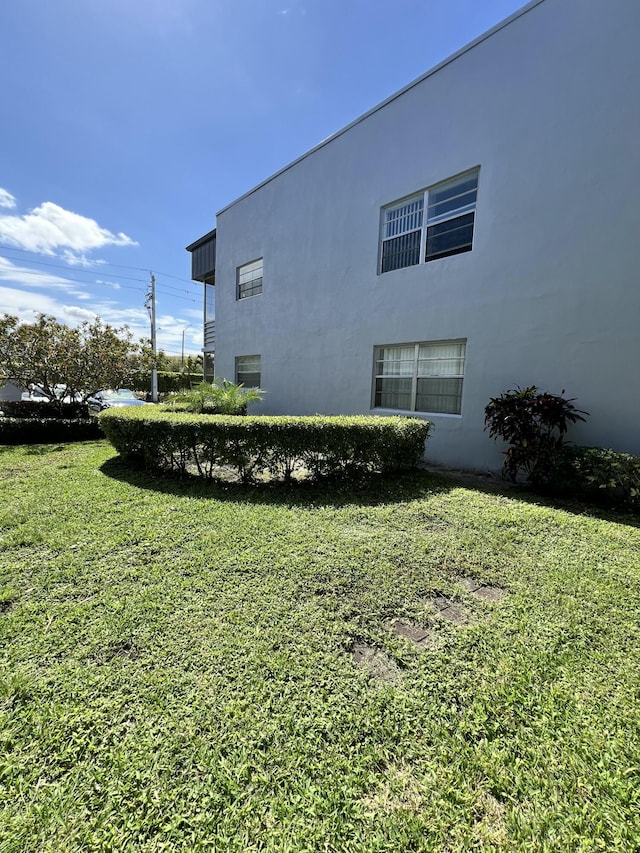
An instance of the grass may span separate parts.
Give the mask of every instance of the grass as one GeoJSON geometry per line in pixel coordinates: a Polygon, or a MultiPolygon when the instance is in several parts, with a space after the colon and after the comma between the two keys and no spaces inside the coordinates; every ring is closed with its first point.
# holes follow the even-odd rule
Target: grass
{"type": "Polygon", "coordinates": [[[0,455],[0,852],[89,851],[340,851],[628,851],[640,849],[640,531],[632,519],[565,504],[559,507],[422,475],[374,481],[366,487],[243,489],[184,482],[128,471],[104,443],[3,449],[0,455]],[[471,577],[505,591],[501,602],[486,602],[461,587],[460,577],[471,577]],[[392,618],[430,629],[429,642],[419,647],[390,630],[392,618]],[[469,619],[464,625],[446,620],[433,606],[436,594],[454,601],[469,619]],[[388,668],[369,669],[353,661],[356,644],[374,650],[388,668]]]}

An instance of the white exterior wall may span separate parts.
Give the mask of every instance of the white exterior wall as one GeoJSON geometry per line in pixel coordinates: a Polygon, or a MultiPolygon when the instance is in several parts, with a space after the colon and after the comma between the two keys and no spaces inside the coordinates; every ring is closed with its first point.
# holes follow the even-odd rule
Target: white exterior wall
{"type": "Polygon", "coordinates": [[[637,0],[547,0],[529,5],[510,21],[295,163],[217,215],[216,375],[234,378],[234,356],[260,354],[266,399],[256,411],[267,413],[370,413],[372,402],[373,353],[375,345],[466,338],[467,350],[461,416],[428,416],[436,426],[427,446],[427,459],[474,468],[500,468],[500,450],[483,431],[483,410],[489,398],[517,385],[537,384],[541,389],[578,398],[577,405],[591,413],[586,425],[578,425],[569,436],[578,443],[600,445],[640,454],[640,313],[638,168],[640,161],[640,4],[637,0]],[[378,271],[381,207],[478,165],[480,169],[473,251],[379,275],[378,271]],[[263,294],[236,301],[237,266],[264,257],[263,294]]]}

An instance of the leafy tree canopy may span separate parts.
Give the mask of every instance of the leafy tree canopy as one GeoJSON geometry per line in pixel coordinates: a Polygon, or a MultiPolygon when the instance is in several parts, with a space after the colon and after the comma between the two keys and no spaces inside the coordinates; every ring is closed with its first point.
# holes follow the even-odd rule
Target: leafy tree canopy
{"type": "Polygon", "coordinates": [[[50,400],[57,400],[56,386],[66,386],[66,394],[75,400],[77,394],[83,401],[102,388],[116,388],[130,386],[140,372],[151,367],[151,351],[146,341],[135,341],[127,325],[116,329],[98,318],[92,322],[85,322],[74,329],[58,322],[54,317],[41,314],[34,323],[21,323],[18,317],[6,314],[0,320],[0,376],[23,387],[33,384],[39,385],[50,400]]]}

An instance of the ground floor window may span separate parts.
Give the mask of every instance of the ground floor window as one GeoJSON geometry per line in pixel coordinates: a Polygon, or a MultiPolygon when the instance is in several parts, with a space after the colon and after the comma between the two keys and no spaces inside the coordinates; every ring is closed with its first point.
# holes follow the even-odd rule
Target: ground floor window
{"type": "Polygon", "coordinates": [[[236,383],[251,388],[259,388],[261,384],[261,355],[236,356],[235,363],[236,383]]]}
{"type": "Polygon", "coordinates": [[[204,381],[209,382],[213,382],[215,374],[214,361],[214,352],[203,352],[203,371],[204,381]]]}
{"type": "Polygon", "coordinates": [[[414,411],[432,413],[461,414],[461,407],[466,345],[464,340],[424,342],[376,347],[374,358],[374,407],[406,411],[414,411]]]}

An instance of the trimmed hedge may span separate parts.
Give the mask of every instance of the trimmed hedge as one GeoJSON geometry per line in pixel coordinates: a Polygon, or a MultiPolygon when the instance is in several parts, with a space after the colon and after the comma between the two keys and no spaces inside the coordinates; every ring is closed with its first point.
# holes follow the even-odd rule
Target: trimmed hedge
{"type": "Polygon", "coordinates": [[[65,420],[85,419],[89,418],[89,409],[87,403],[71,402],[57,403],[28,400],[23,401],[0,401],[0,411],[8,418],[24,418],[38,420],[52,419],[65,420]]]}
{"type": "MultiPolygon", "coordinates": [[[[18,418],[0,417],[0,444],[7,445],[38,444],[79,441],[100,439],[104,437],[100,424],[96,418],[57,419],[53,418],[18,418]]],[[[44,404],[35,404],[39,406],[44,404]]]]}
{"type": "Polygon", "coordinates": [[[146,411],[128,410],[107,410],[98,417],[108,439],[120,454],[147,468],[158,468],[196,474],[207,479],[214,479],[222,469],[232,469],[241,481],[247,483],[260,476],[289,482],[295,473],[305,473],[313,478],[338,475],[357,476],[371,472],[393,471],[414,467],[422,456],[431,424],[424,420],[396,417],[274,417],[258,416],[242,417],[172,413],[157,409],[146,411]]]}

